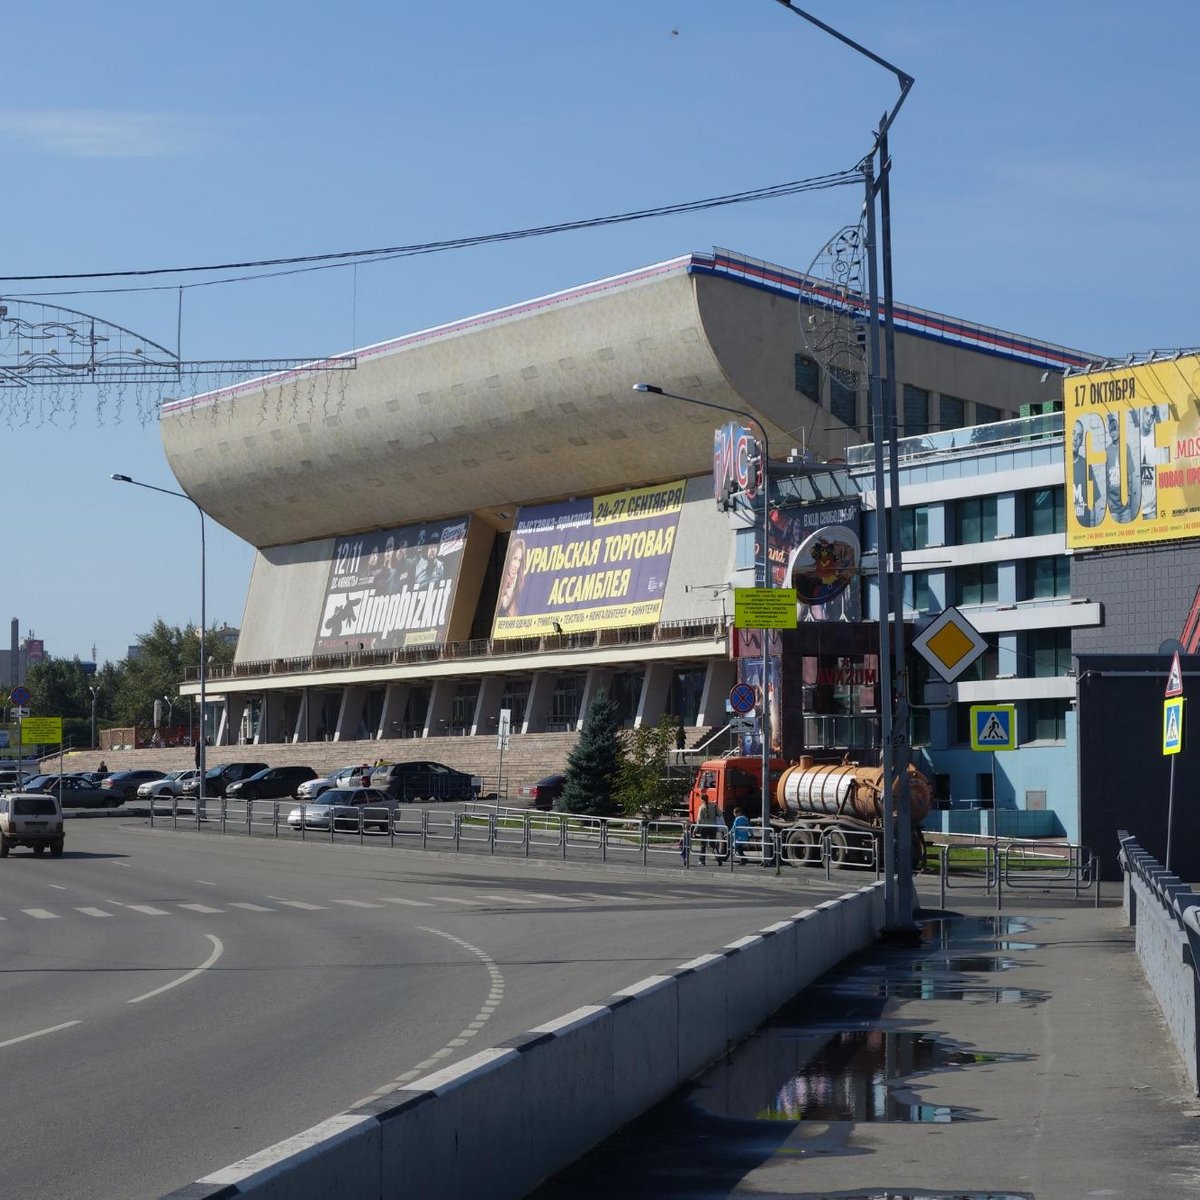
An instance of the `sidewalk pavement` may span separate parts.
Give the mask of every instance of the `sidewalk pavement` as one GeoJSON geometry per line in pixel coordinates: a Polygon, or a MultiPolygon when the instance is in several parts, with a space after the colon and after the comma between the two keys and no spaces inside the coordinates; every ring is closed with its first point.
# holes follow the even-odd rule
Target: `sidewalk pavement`
{"type": "MultiPolygon", "coordinates": [[[[540,1200],[602,1196],[855,1198],[997,1200],[1081,1200],[1096,1197],[1154,1200],[1200,1198],[1200,1109],[1133,950],[1133,931],[1125,926],[1116,885],[1108,884],[1103,906],[1041,893],[1005,894],[1005,921],[993,929],[994,898],[956,892],[947,901],[946,920],[930,930],[990,929],[992,940],[924,949],[924,963],[882,945],[850,965],[841,980],[828,976],[783,1018],[772,1049],[756,1053],[748,1043],[687,1098],[672,1100],[536,1193],[540,1200]],[[857,1119],[763,1119],[763,1111],[735,1113],[734,1092],[746,1093],[745,1069],[735,1081],[736,1060],[753,1060],[751,1095],[813,1097],[812,1082],[795,1083],[794,1065],[781,1067],[780,1055],[816,1053],[832,1020],[844,1026],[938,1035],[956,1049],[1003,1056],[906,1077],[891,1092],[971,1119],[921,1122],[857,1119]],[[968,980],[973,990],[957,995],[946,979],[968,980]],[[1011,1002],[983,998],[994,988],[1005,989],[1011,1002]],[[826,1032],[804,1035],[805,1020],[826,1032]]],[[[937,888],[922,889],[922,920],[940,919],[937,888]]],[[[861,1086],[869,1107],[883,1086],[870,1076],[861,1086]]],[[[834,1092],[851,1084],[835,1070],[828,1078],[834,1092]]]]}

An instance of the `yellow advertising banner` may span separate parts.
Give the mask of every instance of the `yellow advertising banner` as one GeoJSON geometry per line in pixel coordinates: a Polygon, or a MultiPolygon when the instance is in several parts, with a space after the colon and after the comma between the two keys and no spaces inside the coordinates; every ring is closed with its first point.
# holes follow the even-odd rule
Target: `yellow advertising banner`
{"type": "Polygon", "coordinates": [[[62,718],[58,716],[50,717],[25,717],[21,722],[21,737],[24,744],[60,744],[62,740],[62,718]]]}
{"type": "Polygon", "coordinates": [[[797,605],[797,591],[793,588],[734,588],[734,624],[736,629],[772,629],[797,628],[798,622],[797,605]]]}
{"type": "Polygon", "coordinates": [[[1086,549],[1200,537],[1200,358],[1194,354],[1068,377],[1064,382],[1064,413],[1066,489],[1066,538],[1069,549],[1086,549]]]}

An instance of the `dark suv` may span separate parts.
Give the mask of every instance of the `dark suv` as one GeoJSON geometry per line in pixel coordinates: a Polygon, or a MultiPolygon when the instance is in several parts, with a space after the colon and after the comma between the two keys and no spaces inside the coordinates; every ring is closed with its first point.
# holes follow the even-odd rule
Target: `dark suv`
{"type": "MultiPolygon", "coordinates": [[[[260,762],[236,762],[207,768],[204,784],[204,798],[217,798],[225,796],[227,787],[232,783],[268,769],[268,764],[260,762]]],[[[188,798],[195,798],[199,790],[199,779],[191,779],[183,785],[182,796],[188,798]]]]}
{"type": "Polygon", "coordinates": [[[230,799],[252,800],[291,797],[300,783],[317,778],[315,770],[309,766],[290,765],[269,768],[227,784],[225,794],[230,799]]]}
{"type": "Polygon", "coordinates": [[[473,800],[477,795],[478,785],[472,776],[439,763],[428,761],[410,761],[375,767],[371,775],[371,787],[385,790],[398,801],[409,802],[416,800],[473,800]]]}

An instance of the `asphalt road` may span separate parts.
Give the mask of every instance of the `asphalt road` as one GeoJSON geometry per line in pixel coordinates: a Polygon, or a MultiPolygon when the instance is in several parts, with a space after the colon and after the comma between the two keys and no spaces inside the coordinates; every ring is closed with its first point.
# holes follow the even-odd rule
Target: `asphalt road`
{"type": "Polygon", "coordinates": [[[3,1195],[57,1198],[158,1196],[382,1092],[726,942],[867,880],[850,874],[826,883],[818,872],[690,872],[486,859],[474,856],[176,831],[121,818],[69,821],[67,852],[59,861],[17,850],[0,865],[0,1012],[0,1121],[5,1132],[3,1195]]]}

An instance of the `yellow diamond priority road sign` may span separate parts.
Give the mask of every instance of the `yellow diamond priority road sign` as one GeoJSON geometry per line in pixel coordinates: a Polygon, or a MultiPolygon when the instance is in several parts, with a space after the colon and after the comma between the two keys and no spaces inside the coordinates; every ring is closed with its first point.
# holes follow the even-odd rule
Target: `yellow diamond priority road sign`
{"type": "Polygon", "coordinates": [[[913,647],[929,663],[945,682],[950,683],[956,679],[987,650],[987,642],[963,615],[953,606],[942,611],[913,641],[913,647]]]}

